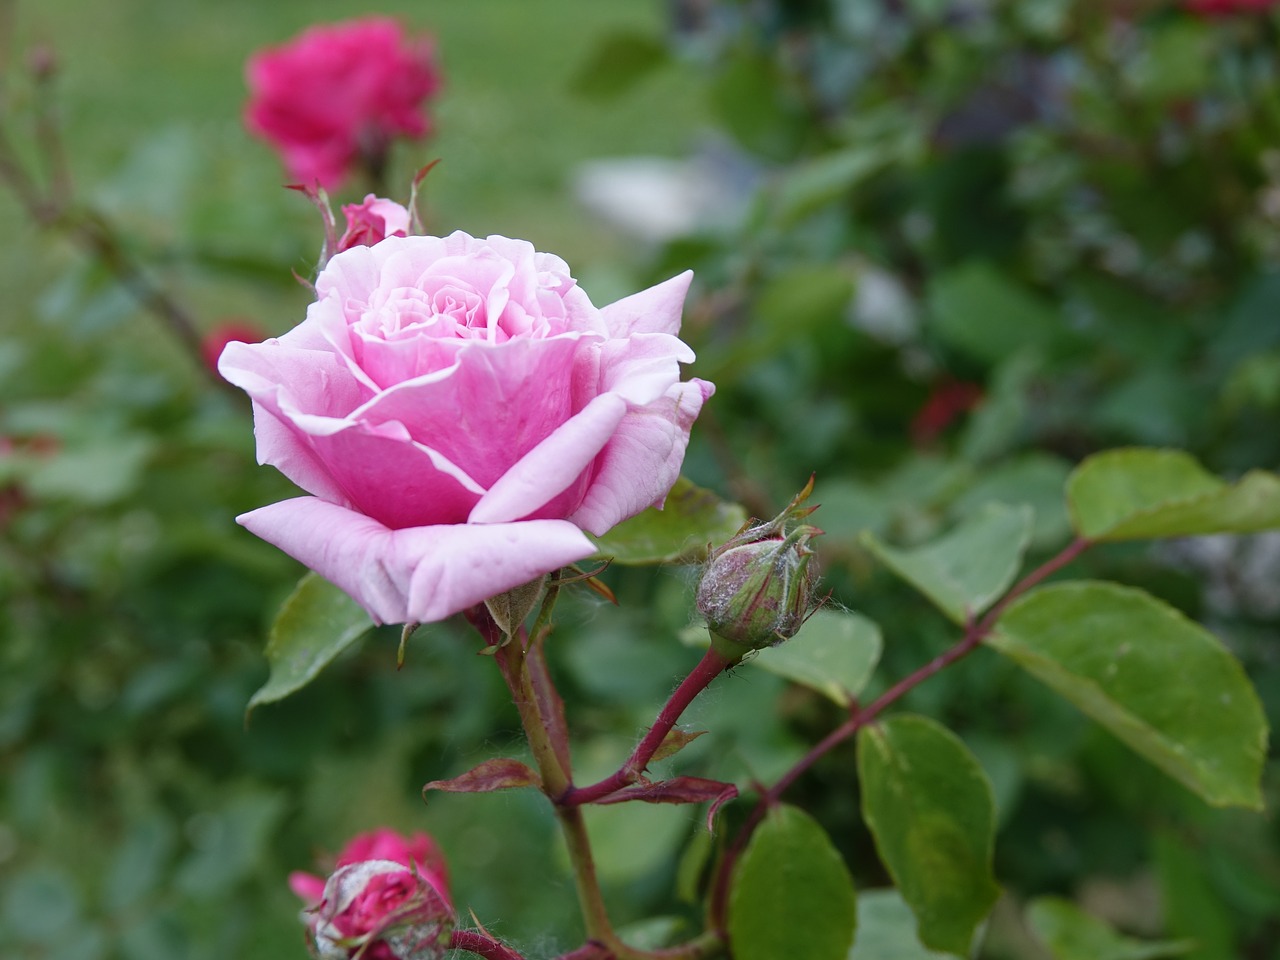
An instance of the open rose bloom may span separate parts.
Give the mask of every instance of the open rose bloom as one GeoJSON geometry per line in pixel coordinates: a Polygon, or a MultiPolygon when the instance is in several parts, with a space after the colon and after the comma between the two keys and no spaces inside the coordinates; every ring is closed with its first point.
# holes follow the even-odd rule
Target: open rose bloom
{"type": "Polygon", "coordinates": [[[304,873],[291,874],[290,886],[307,904],[303,914],[313,955],[319,958],[381,960],[435,960],[445,955],[456,914],[450,900],[445,862],[433,841],[422,832],[407,838],[385,828],[355,837],[338,857],[335,871],[326,879],[304,873]]]}
{"type": "Polygon", "coordinates": [[[434,622],[594,553],[584,530],[598,535],[663,498],[678,476],[692,424],[713,387],[702,380],[680,381],[680,366],[694,356],[677,336],[689,273],[597,310],[560,260],[521,241],[495,236],[480,240],[459,232],[447,237],[396,237],[337,253],[316,280],[317,297],[303,323],[277,340],[227,346],[218,369],[253,398],[259,461],[274,465],[310,494],[249,512],[238,521],[353,595],[378,622],[434,622]]]}
{"type": "Polygon", "coordinates": [[[398,137],[420,138],[431,128],[422,107],[441,85],[431,45],[425,38],[407,38],[396,20],[372,17],[310,28],[290,42],[255,53],[245,69],[251,97],[244,113],[247,128],[277,148],[290,175],[307,185],[317,182],[329,190],[337,187],[358,162],[379,166],[391,141],[398,137]]]}

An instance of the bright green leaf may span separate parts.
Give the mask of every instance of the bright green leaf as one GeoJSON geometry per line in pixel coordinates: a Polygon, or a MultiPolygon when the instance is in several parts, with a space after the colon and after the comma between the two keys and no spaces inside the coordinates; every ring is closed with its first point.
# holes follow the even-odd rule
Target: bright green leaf
{"type": "Polygon", "coordinates": [[[920,941],[930,948],[968,956],[977,929],[1000,895],[992,871],[995,813],[992,789],[980,765],[960,739],[932,719],[915,715],[899,715],[861,729],[858,736],[857,763],[862,792],[863,816],[873,836],[882,861],[917,918],[920,941]]]}
{"type": "Polygon", "coordinates": [[[1026,912],[1026,920],[1031,930],[1048,948],[1054,960],[1156,960],[1186,953],[1192,945],[1189,941],[1141,941],[1119,934],[1104,922],[1086,913],[1067,900],[1055,897],[1042,897],[1031,901],[1026,912]]]}
{"type": "Polygon", "coordinates": [[[1262,806],[1259,783],[1268,730],[1260,703],[1240,663],[1211,634],[1179,612],[1140,590],[1102,582],[1073,582],[1042,587],[1020,598],[1004,613],[997,632],[987,640],[1151,762],[1214,805],[1262,806]]]}
{"type": "Polygon", "coordinates": [[[873,622],[859,614],[832,609],[822,609],[812,615],[796,636],[774,647],[763,649],[749,662],[821,693],[843,706],[849,706],[868,682],[880,657],[882,642],[880,628],[873,622]]]}
{"type": "Polygon", "coordinates": [[[870,533],[863,534],[862,543],[887,566],[925,595],[954,622],[964,624],[969,616],[980,613],[1003,594],[1015,578],[1031,535],[1033,517],[1031,509],[1025,505],[1013,507],[998,503],[989,503],[938,540],[917,548],[899,549],[887,546],[870,533]]]}
{"type": "Polygon", "coordinates": [[[1043,345],[1053,338],[1061,325],[1054,309],[1014,282],[995,267],[981,261],[972,261],[939,276],[929,289],[932,326],[938,335],[952,346],[977,360],[989,363],[1000,362],[1022,348],[1043,345]]]}
{"type": "Polygon", "coordinates": [[[854,938],[856,919],[855,891],[847,868],[822,827],[809,815],[794,807],[784,805],[773,808],[757,829],[735,869],[729,899],[729,937],[735,960],[777,960],[786,956],[810,960],[845,960],[854,938]]]}
{"type": "Polygon", "coordinates": [[[614,563],[628,565],[698,562],[705,558],[707,545],[722,543],[735,535],[748,518],[740,505],[731,503],[681,477],[668,493],[663,510],[650,509],[616,526],[603,536],[595,538],[598,557],[611,557],[614,563]]]}
{"type": "Polygon", "coordinates": [[[250,698],[248,711],[260,704],[277,701],[305,686],[330,662],[353,643],[373,628],[369,615],[348,595],[315,573],[307,573],[285,602],[272,626],[265,652],[270,665],[269,680],[250,698]]]}
{"type": "Polygon", "coordinates": [[[793,222],[826,205],[837,201],[848,191],[881,169],[893,159],[893,152],[879,145],[871,146],[860,144],[807,161],[787,172],[779,182],[775,201],[780,218],[785,222],[793,222]]]}
{"type": "Polygon", "coordinates": [[[1095,540],[1120,540],[1188,536],[1217,533],[1248,533],[1280,528],[1280,477],[1261,471],[1251,471],[1233,486],[1204,470],[1191,455],[1175,450],[1132,448],[1102,452],[1084,460],[1069,477],[1066,494],[1073,525],[1080,536],[1095,540]]]}
{"type": "Polygon", "coordinates": [[[861,892],[858,897],[857,914],[857,940],[847,960],[951,960],[959,955],[934,951],[920,944],[917,934],[917,922],[915,916],[898,891],[894,889],[881,889],[861,892]]]}

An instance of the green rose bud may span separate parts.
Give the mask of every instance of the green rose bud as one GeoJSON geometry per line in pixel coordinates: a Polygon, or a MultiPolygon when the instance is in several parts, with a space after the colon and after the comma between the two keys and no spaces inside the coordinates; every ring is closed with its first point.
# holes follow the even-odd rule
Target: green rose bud
{"type": "Polygon", "coordinates": [[[799,522],[815,509],[798,507],[812,489],[812,478],[807,486],[778,517],[767,523],[746,527],[732,539],[711,552],[710,561],[698,588],[697,608],[707,622],[714,639],[728,641],[729,648],[721,652],[739,655],[748,650],[771,646],[790,638],[797,632],[812,609],[814,577],[809,565],[813,554],[808,542],[822,532],[815,527],[799,522]]]}

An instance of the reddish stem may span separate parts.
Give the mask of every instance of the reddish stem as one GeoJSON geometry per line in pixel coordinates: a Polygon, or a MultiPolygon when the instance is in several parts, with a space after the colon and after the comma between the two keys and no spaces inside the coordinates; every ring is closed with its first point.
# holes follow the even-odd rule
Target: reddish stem
{"type": "Polygon", "coordinates": [[[475,954],[490,960],[526,960],[521,954],[494,939],[474,930],[454,930],[451,937],[450,948],[475,954]]]}
{"type": "Polygon", "coordinates": [[[855,707],[850,717],[810,750],[771,787],[762,794],[728,849],[718,869],[712,894],[710,912],[715,928],[724,929],[728,887],[734,865],[751,835],[769,809],[778,803],[783,793],[806,771],[836,746],[852,736],[919,684],[971,653],[993,630],[999,618],[1014,600],[1077,558],[1092,542],[1084,538],[1077,538],[1059,553],[1019,581],[978,621],[970,620],[960,641],[888,689],[867,707],[860,709],[855,707]]]}
{"type": "Polygon", "coordinates": [[[653,725],[637,745],[630,756],[614,774],[594,784],[582,787],[572,787],[555,800],[559,805],[575,806],[595,801],[637,781],[687,707],[712,681],[734,662],[710,647],[699,663],[681,683],[661,709],[653,725]]]}

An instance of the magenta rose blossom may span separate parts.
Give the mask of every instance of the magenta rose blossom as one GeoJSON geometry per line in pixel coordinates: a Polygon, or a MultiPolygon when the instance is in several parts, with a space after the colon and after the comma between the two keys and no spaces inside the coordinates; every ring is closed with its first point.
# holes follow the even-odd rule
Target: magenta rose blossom
{"type": "Polygon", "coordinates": [[[460,232],[447,237],[395,237],[335,254],[316,279],[317,298],[303,323],[282,337],[259,344],[230,343],[221,357],[219,371],[253,398],[259,461],[275,466],[312,496],[283,501],[240,516],[239,522],[353,595],[378,623],[437,621],[594,553],[584,530],[598,535],[651,505],[660,505],[679,473],[692,423],[714,388],[703,380],[680,381],[680,365],[695,358],[677,335],[691,273],[679,276],[598,310],[577,285],[563,260],[522,241],[495,236],[480,240],[460,232]]]}
{"type": "Polygon", "coordinates": [[[342,210],[348,226],[336,245],[339,252],[355,246],[371,246],[390,236],[404,237],[410,233],[411,217],[408,209],[393,201],[368,194],[362,203],[343,205],[342,210]]]}
{"type": "Polygon", "coordinates": [[[429,133],[430,124],[422,109],[426,101],[441,85],[430,42],[424,38],[406,38],[397,21],[376,17],[310,28],[290,42],[258,52],[247,62],[246,77],[251,92],[244,119],[249,129],[277,148],[290,175],[307,184],[315,182],[331,190],[337,187],[360,159],[373,167],[380,164],[391,141],[400,136],[415,138],[429,133]]]}

